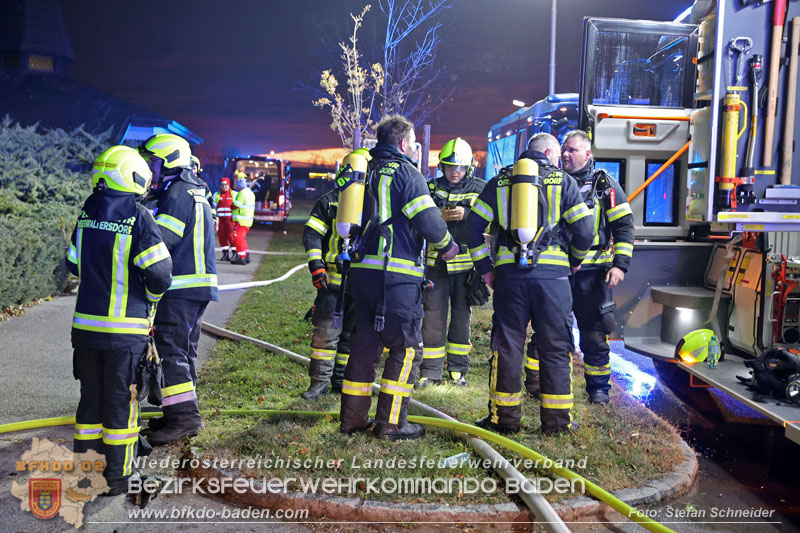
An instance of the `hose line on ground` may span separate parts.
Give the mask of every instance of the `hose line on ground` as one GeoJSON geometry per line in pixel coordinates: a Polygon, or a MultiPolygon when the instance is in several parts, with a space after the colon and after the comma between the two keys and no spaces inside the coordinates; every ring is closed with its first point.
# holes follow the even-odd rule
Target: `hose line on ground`
{"type": "MultiPolygon", "coordinates": [[[[431,417],[408,415],[408,421],[468,434],[490,441],[530,459],[545,464],[552,464],[546,469],[567,479],[581,481],[592,495],[607,504],[620,513],[643,526],[647,530],[659,533],[675,533],[671,529],[653,520],[592,482],[567,468],[555,466],[553,461],[533,450],[517,442],[479,427],[455,421],[431,417]]],[[[262,409],[227,409],[221,410],[209,409],[200,411],[204,415],[219,414],[229,416],[300,416],[339,418],[339,412],[262,409]]],[[[0,434],[31,429],[74,424],[76,417],[58,417],[0,425],[0,434]]],[[[142,412],[144,419],[163,415],[159,411],[142,412]]]]}

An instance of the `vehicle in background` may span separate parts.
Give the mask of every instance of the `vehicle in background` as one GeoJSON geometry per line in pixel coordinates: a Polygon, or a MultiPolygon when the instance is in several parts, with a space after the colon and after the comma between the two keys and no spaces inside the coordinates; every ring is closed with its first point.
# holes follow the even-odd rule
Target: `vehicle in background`
{"type": "Polygon", "coordinates": [[[500,169],[513,163],[526,148],[528,140],[535,134],[543,132],[552,134],[561,142],[568,131],[577,128],[578,112],[578,93],[564,93],[549,96],[502,119],[489,129],[485,179],[490,179],[499,173],[500,169]]]}
{"type": "Polygon", "coordinates": [[[256,199],[254,218],[255,222],[269,223],[282,230],[291,211],[291,186],[290,182],[291,170],[290,164],[286,161],[259,156],[227,158],[225,164],[225,175],[233,177],[236,172],[244,172],[249,180],[256,199]]]}

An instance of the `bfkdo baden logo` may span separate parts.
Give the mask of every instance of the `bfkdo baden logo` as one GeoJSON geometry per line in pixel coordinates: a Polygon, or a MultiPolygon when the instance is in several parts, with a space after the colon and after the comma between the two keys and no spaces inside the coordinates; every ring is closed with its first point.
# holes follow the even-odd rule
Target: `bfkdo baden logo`
{"type": "Polygon", "coordinates": [[[51,518],[57,514],[61,507],[62,480],[54,478],[36,479],[32,478],[28,480],[29,494],[29,503],[31,512],[37,517],[43,519],[47,519],[51,518]]]}
{"type": "Polygon", "coordinates": [[[15,468],[19,480],[12,483],[11,494],[20,500],[20,510],[30,512],[39,519],[50,519],[59,516],[77,529],[83,525],[85,504],[94,500],[109,489],[105,479],[102,474],[105,467],[104,456],[94,451],[76,454],[68,448],[45,439],[33,438],[30,450],[24,452],[16,463],[15,468]]]}

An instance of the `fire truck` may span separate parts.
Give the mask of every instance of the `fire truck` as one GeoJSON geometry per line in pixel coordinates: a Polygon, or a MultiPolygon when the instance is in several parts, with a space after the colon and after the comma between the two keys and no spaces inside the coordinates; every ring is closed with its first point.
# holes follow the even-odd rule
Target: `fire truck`
{"type": "Polygon", "coordinates": [[[225,171],[227,176],[235,176],[236,172],[243,172],[250,182],[256,201],[254,221],[269,224],[283,231],[291,210],[291,187],[290,183],[291,169],[290,164],[286,161],[259,156],[227,158],[225,162],[225,171]]]}
{"type": "MultiPolygon", "coordinates": [[[[695,0],[682,22],[584,18],[577,124],[592,137],[592,151],[597,165],[616,177],[627,194],[634,215],[635,245],[631,268],[615,291],[617,330],[628,350],[651,357],[659,376],[671,387],[715,387],[785,428],[786,437],[800,444],[800,373],[795,371],[800,340],[800,165],[793,165],[794,139],[798,136],[796,116],[797,64],[800,39],[800,3],[783,1],[695,0]],[[722,342],[724,356],[716,367],[675,356],[682,336],[697,329],[711,329],[722,342]],[[784,349],[788,363],[765,369],[780,383],[770,394],[748,382],[761,354],[774,348],[784,349]]],[[[521,128],[492,129],[493,143],[508,137],[509,152],[519,153],[521,128]]]]}

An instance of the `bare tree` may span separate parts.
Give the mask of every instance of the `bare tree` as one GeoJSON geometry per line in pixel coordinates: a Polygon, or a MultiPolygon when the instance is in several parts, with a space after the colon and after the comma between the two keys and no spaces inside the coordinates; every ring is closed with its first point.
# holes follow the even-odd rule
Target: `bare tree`
{"type": "Polygon", "coordinates": [[[371,5],[366,5],[359,15],[350,14],[353,24],[353,31],[347,42],[341,42],[343,69],[347,83],[346,94],[339,93],[339,82],[331,69],[323,70],[320,79],[320,84],[326,95],[312,101],[315,107],[328,108],[332,119],[331,128],[338,133],[344,147],[352,147],[354,135],[360,138],[373,137],[377,120],[386,114],[400,113],[415,121],[424,121],[440,106],[450,98],[452,92],[434,94],[433,87],[441,72],[435,68],[437,48],[441,42],[440,34],[441,23],[436,20],[439,14],[452,6],[452,0],[381,0],[380,8],[387,18],[384,41],[380,47],[384,61],[372,63],[368,70],[360,65],[363,57],[358,47],[358,32],[371,5]]]}

